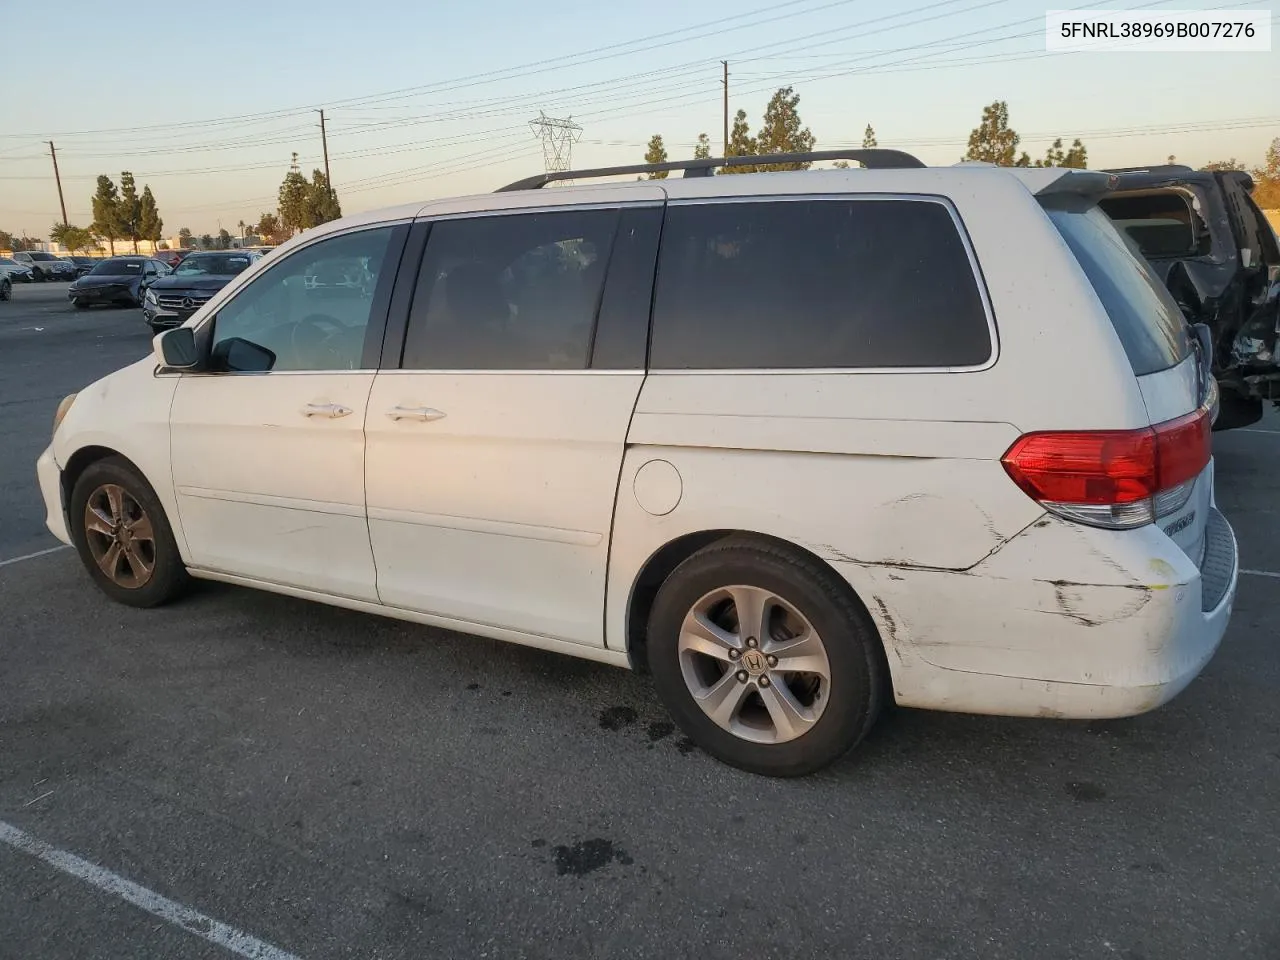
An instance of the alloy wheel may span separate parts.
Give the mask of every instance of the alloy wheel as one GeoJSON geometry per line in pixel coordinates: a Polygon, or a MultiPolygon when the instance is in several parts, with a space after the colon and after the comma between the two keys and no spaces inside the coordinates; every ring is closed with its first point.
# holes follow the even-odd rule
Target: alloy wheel
{"type": "Polygon", "coordinates": [[[796,739],[815,727],[830,698],[831,670],[824,643],[810,621],[791,604],[770,591],[749,585],[733,585],[714,590],[701,597],[685,615],[678,641],[680,667],[687,689],[706,716],[733,735],[755,743],[778,744],[796,739]]]}
{"type": "Polygon", "coordinates": [[[86,500],[84,523],[85,535],[90,553],[101,571],[115,584],[126,589],[139,589],[149,582],[154,572],[156,560],[156,546],[153,525],[142,505],[121,485],[108,483],[97,487],[86,500]]]}

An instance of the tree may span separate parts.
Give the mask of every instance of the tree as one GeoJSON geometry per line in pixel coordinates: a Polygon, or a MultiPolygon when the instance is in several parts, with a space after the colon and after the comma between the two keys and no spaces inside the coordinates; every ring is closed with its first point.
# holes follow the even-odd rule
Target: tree
{"type": "Polygon", "coordinates": [[[987,162],[1002,166],[1030,166],[1030,158],[1025,152],[1019,157],[1015,157],[1021,137],[1008,125],[1008,110],[1006,101],[996,101],[983,108],[982,120],[979,126],[971,131],[964,160],[987,162]]]}
{"type": "Polygon", "coordinates": [[[1069,149],[1064,149],[1062,139],[1058,137],[1048,149],[1044,160],[1035,160],[1034,167],[1057,167],[1083,169],[1087,168],[1087,150],[1079,138],[1075,139],[1069,149]]]}
{"type": "Polygon", "coordinates": [[[95,246],[94,237],[90,230],[82,228],[69,224],[55,224],[50,232],[50,239],[59,244],[70,252],[74,253],[79,250],[84,250],[95,246]]]}
{"type": "Polygon", "coordinates": [[[322,171],[316,168],[313,172],[312,182],[307,186],[307,216],[305,226],[310,227],[338,219],[343,215],[335,192],[322,171]]]}
{"type": "Polygon", "coordinates": [[[242,218],[237,224],[239,233],[239,237],[243,244],[245,236],[245,232],[246,224],[242,218]]]}
{"type": "MultiPolygon", "coordinates": [[[[644,158],[645,164],[659,164],[668,162],[669,157],[661,134],[653,134],[648,142],[644,158]]],[[[647,173],[647,179],[653,180],[658,179],[664,179],[668,177],[668,171],[660,171],[647,173]]]]}
{"type": "Polygon", "coordinates": [[[226,250],[231,248],[232,235],[224,228],[220,228],[216,241],[216,247],[220,250],[226,250]]]}
{"type": "Polygon", "coordinates": [[[279,218],[275,213],[263,212],[260,217],[255,230],[261,239],[275,243],[281,243],[287,238],[279,218]]]}
{"type": "Polygon", "coordinates": [[[711,148],[708,135],[705,133],[700,133],[696,142],[693,155],[694,159],[709,159],[711,156],[711,148]]]}
{"type": "Polygon", "coordinates": [[[182,227],[179,231],[178,238],[181,249],[190,249],[194,244],[192,231],[187,227],[182,227]]]}
{"type": "MultiPolygon", "coordinates": [[[[751,156],[757,153],[756,137],[751,136],[746,113],[743,109],[736,112],[731,129],[729,142],[728,156],[732,157],[751,156]]],[[[756,168],[750,165],[724,167],[721,172],[727,174],[735,174],[751,172],[756,168]]]]}
{"type": "Polygon", "coordinates": [[[1208,163],[1200,169],[1206,171],[1243,171],[1247,169],[1243,163],[1233,157],[1227,160],[1219,160],[1208,163]]]}
{"type": "Polygon", "coordinates": [[[0,230],[0,250],[12,250],[14,249],[13,245],[14,239],[13,235],[7,231],[0,230]]]}
{"type": "Polygon", "coordinates": [[[160,218],[154,196],[151,191],[149,185],[145,185],[139,202],[138,233],[140,237],[158,244],[161,238],[163,229],[163,220],[160,218]]]}
{"type": "Polygon", "coordinates": [[[1253,170],[1252,174],[1255,184],[1253,196],[1255,202],[1262,210],[1271,210],[1280,209],[1280,137],[1271,142],[1266,154],[1263,166],[1253,170]]]}
{"type": "Polygon", "coordinates": [[[865,129],[862,144],[863,149],[869,149],[878,147],[878,142],[873,128],[869,123],[865,129]]]}
{"type": "MultiPolygon", "coordinates": [[[[777,153],[807,152],[813,149],[816,139],[809,129],[802,125],[798,111],[799,95],[788,85],[776,91],[766,106],[763,123],[755,139],[755,153],[762,155],[777,153]]],[[[812,164],[805,162],[768,165],[771,169],[786,170],[807,170],[812,164]]]]}
{"type": "Polygon", "coordinates": [[[199,238],[199,244],[201,249],[206,250],[214,249],[215,245],[215,240],[210,234],[206,233],[199,238]]]}
{"type": "Polygon", "coordinates": [[[131,240],[133,245],[133,253],[138,254],[138,241],[141,237],[139,224],[140,220],[140,199],[137,192],[133,173],[124,170],[121,175],[120,196],[119,205],[121,232],[123,237],[131,240]]]}
{"type": "Polygon", "coordinates": [[[120,206],[120,197],[116,186],[110,178],[99,174],[95,193],[92,198],[92,208],[94,219],[90,229],[109,242],[111,256],[115,255],[114,240],[124,236],[124,231],[120,206]]]}
{"type": "Polygon", "coordinates": [[[283,227],[290,235],[313,225],[310,198],[310,185],[297,166],[297,154],[293,153],[291,166],[279,188],[278,197],[279,216],[283,227]]]}

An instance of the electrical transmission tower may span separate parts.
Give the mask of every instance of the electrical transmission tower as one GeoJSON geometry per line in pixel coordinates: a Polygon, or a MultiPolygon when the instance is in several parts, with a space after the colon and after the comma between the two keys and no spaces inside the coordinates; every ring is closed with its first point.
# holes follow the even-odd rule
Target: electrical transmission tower
{"type": "Polygon", "coordinates": [[[530,121],[530,127],[542,143],[545,170],[549,173],[571,170],[571,157],[573,144],[581,138],[582,127],[570,119],[556,119],[547,117],[541,110],[538,118],[530,121]]]}

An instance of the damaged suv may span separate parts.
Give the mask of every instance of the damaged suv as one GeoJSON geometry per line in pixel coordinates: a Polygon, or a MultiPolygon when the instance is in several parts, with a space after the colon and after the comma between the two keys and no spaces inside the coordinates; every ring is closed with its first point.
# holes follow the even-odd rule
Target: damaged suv
{"type": "Polygon", "coordinates": [[[1266,399],[1280,403],[1280,353],[1277,349],[1277,329],[1280,322],[1280,253],[1274,232],[1252,198],[1253,179],[1244,171],[1197,171],[1179,164],[1107,171],[1119,175],[1119,187],[1098,203],[1140,250],[1191,323],[1206,325],[1212,345],[1212,368],[1220,388],[1220,411],[1214,429],[1242,427],[1260,420],[1266,399]]]}

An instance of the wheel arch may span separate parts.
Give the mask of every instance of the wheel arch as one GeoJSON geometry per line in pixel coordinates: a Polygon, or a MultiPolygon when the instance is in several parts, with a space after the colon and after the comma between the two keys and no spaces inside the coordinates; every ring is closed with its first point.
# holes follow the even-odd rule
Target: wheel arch
{"type": "MultiPolygon", "coordinates": [[[[889,684],[890,665],[878,622],[859,593],[829,561],[800,545],[781,537],[745,529],[713,529],[685,533],[669,541],[654,551],[641,567],[633,582],[627,604],[626,621],[626,650],[633,669],[647,673],[647,625],[654,601],[662,584],[679,565],[707,546],[728,539],[769,544],[794,552],[831,572],[836,580],[847,590],[847,594],[864,612],[873,629],[882,660],[883,674],[889,684]]],[[[891,688],[887,692],[892,703],[891,688]]]]}

